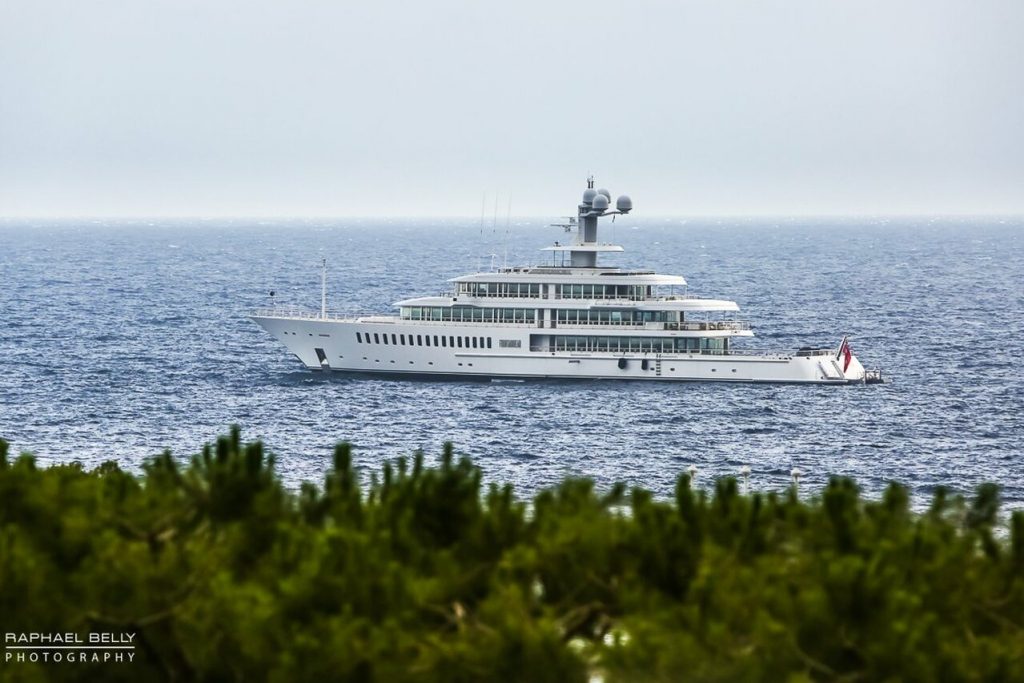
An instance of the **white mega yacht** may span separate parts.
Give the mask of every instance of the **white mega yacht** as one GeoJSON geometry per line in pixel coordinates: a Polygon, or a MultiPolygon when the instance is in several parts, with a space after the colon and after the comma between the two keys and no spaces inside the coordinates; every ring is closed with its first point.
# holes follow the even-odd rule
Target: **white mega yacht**
{"type": "Polygon", "coordinates": [[[310,370],[416,376],[442,376],[521,379],[542,378],[843,384],[881,380],[879,373],[865,371],[844,337],[837,348],[805,348],[785,354],[735,350],[734,339],[753,336],[749,323],[731,318],[740,308],[732,301],[687,296],[684,277],[597,264],[599,254],[622,252],[623,247],[597,241],[599,218],[630,213],[633,201],[621,195],[611,210],[609,191],[595,188],[591,177],[576,214],[560,227],[573,234],[567,243],[546,247],[546,264],[532,267],[503,267],[453,278],[454,289],[440,296],[420,297],[396,302],[400,315],[329,316],[324,292],[319,313],[278,308],[254,312],[251,318],[287,347],[310,370]]]}

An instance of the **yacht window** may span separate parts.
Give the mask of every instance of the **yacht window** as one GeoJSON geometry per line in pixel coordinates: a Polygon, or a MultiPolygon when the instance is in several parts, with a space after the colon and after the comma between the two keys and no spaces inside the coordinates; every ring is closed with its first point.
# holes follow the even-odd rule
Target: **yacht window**
{"type": "Polygon", "coordinates": [[[417,344],[418,346],[422,346],[423,344],[422,335],[417,335],[417,344]]]}
{"type": "Polygon", "coordinates": [[[462,348],[463,344],[462,343],[462,337],[457,337],[457,344],[459,348],[462,348]]]}
{"type": "MultiPolygon", "coordinates": [[[[447,337],[443,336],[441,336],[442,347],[447,347],[447,337]]],[[[436,336],[435,338],[435,344],[436,342],[436,336]]]]}
{"type": "Polygon", "coordinates": [[[454,348],[455,346],[455,337],[453,336],[449,336],[448,339],[449,343],[449,347],[454,348]]]}
{"type": "Polygon", "coordinates": [[[472,346],[473,348],[477,348],[478,344],[478,339],[475,337],[473,337],[472,340],[472,346]]]}
{"type": "Polygon", "coordinates": [[[439,336],[435,335],[433,337],[433,346],[438,346],[438,337],[439,336]]]}
{"type": "Polygon", "coordinates": [[[383,342],[386,346],[388,343],[388,337],[386,333],[384,333],[385,334],[382,334],[383,342]]]}
{"type": "Polygon", "coordinates": [[[361,333],[357,332],[356,333],[357,342],[359,343],[362,343],[361,333]]]}
{"type": "Polygon", "coordinates": [[[392,343],[395,345],[397,345],[397,339],[395,334],[393,334],[391,335],[392,343]]]}
{"type": "Polygon", "coordinates": [[[380,343],[378,333],[374,333],[373,336],[375,345],[380,343]]]}
{"type": "Polygon", "coordinates": [[[492,338],[488,337],[487,340],[487,347],[488,349],[492,348],[492,338]]]}
{"type": "Polygon", "coordinates": [[[406,341],[405,340],[405,335],[403,334],[401,335],[400,336],[400,341],[401,345],[405,345],[406,341]]]}

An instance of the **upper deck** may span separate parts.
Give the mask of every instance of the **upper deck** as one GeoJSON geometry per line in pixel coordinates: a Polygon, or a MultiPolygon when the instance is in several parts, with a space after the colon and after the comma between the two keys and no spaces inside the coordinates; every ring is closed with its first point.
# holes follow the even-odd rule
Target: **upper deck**
{"type": "Polygon", "coordinates": [[[687,286],[687,281],[681,276],[659,274],[649,270],[625,270],[617,268],[595,268],[536,266],[532,267],[514,267],[502,268],[493,272],[480,272],[461,276],[448,280],[453,283],[507,283],[520,282],[557,285],[564,284],[595,284],[663,286],[687,286]]]}

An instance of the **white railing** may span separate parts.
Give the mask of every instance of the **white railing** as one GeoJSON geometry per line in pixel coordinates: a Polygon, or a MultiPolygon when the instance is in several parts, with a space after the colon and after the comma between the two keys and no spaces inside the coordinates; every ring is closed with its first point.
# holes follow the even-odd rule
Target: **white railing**
{"type": "Polygon", "coordinates": [[[639,328],[651,330],[698,331],[743,331],[751,329],[750,323],[745,321],[691,322],[675,323],[671,322],[615,321],[603,321],[589,322],[556,320],[556,328],[585,329],[616,328],[625,327],[639,328]]]}
{"type": "Polygon", "coordinates": [[[639,358],[655,359],[660,357],[665,359],[676,358],[685,355],[701,355],[724,356],[741,358],[762,358],[776,360],[791,360],[795,354],[777,351],[755,350],[744,350],[740,351],[719,349],[693,349],[670,351],[610,350],[592,350],[563,347],[552,348],[549,344],[548,346],[531,346],[529,351],[547,353],[565,353],[619,357],[624,357],[628,359],[639,358]]]}
{"type": "Polygon", "coordinates": [[[320,311],[312,311],[308,309],[302,309],[295,307],[290,307],[278,306],[280,307],[258,309],[251,312],[250,315],[258,317],[283,318],[310,320],[332,320],[336,321],[349,320],[353,320],[359,316],[355,314],[341,312],[336,310],[328,311],[326,317],[321,316],[320,311]]]}
{"type": "Polygon", "coordinates": [[[665,329],[669,330],[690,331],[727,331],[731,330],[736,331],[750,330],[751,326],[749,322],[745,321],[707,321],[687,322],[685,321],[681,323],[665,323],[665,329]]]}
{"type": "Polygon", "coordinates": [[[533,328],[537,327],[536,321],[488,321],[476,319],[454,319],[438,320],[428,319],[400,318],[401,323],[436,325],[446,325],[459,324],[480,325],[510,327],[528,327],[533,328]]]}
{"type": "Polygon", "coordinates": [[[482,293],[458,292],[456,293],[450,293],[446,296],[451,296],[459,298],[474,299],[485,299],[489,300],[494,299],[521,300],[537,300],[547,298],[542,294],[521,294],[513,295],[506,293],[482,293]]]}

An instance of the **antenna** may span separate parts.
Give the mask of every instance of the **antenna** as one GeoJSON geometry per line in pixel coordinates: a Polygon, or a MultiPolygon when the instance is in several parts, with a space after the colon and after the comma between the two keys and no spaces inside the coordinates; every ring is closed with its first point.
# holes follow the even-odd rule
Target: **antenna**
{"type": "Polygon", "coordinates": [[[479,232],[478,255],[476,272],[480,272],[482,267],[480,250],[483,248],[483,232],[486,207],[486,191],[484,191],[482,199],[479,232]]]}
{"type": "Polygon", "coordinates": [[[507,261],[508,255],[508,250],[510,235],[510,220],[512,201],[511,192],[508,197],[507,210],[505,235],[504,256],[503,260],[505,269],[509,266],[507,261]]]}
{"type": "Polygon", "coordinates": [[[492,218],[492,231],[489,246],[489,250],[491,250],[492,264],[492,271],[494,264],[493,257],[495,256],[494,251],[496,248],[495,242],[496,238],[496,229],[498,210],[499,193],[496,190],[495,194],[493,220],[492,218]]]}
{"type": "Polygon", "coordinates": [[[496,230],[496,225],[498,213],[498,206],[499,194],[496,190],[495,196],[494,207],[494,211],[492,223],[492,236],[496,230]]]}
{"type": "Polygon", "coordinates": [[[326,319],[326,258],[322,258],[321,286],[321,319],[326,319]]]}

